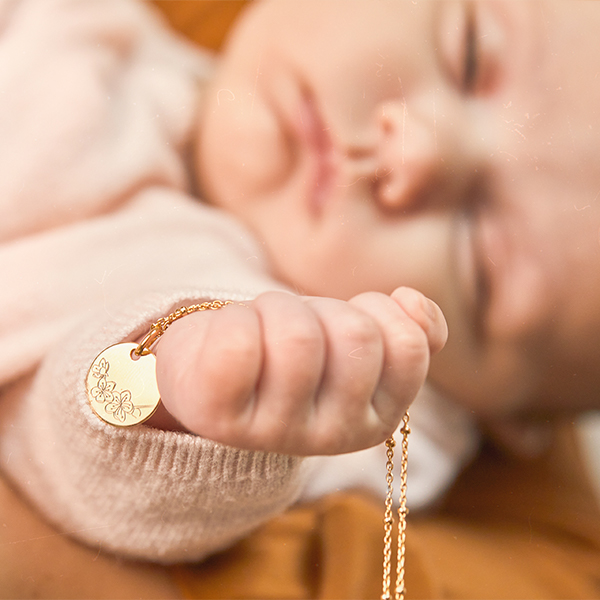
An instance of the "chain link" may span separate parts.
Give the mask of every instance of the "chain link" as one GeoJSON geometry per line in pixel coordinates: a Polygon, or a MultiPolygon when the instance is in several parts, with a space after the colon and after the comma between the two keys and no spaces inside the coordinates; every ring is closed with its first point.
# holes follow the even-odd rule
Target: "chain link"
{"type": "Polygon", "coordinates": [[[385,502],[384,523],[384,547],[383,570],[383,583],[382,600],[391,600],[390,591],[391,582],[392,532],[394,519],[392,510],[393,498],[393,481],[394,477],[393,472],[393,462],[394,448],[396,444],[394,438],[390,437],[385,441],[387,458],[386,467],[386,478],[387,490],[385,502]]]}
{"type": "MultiPolygon", "coordinates": [[[[406,591],[404,579],[405,573],[406,518],[409,510],[406,505],[408,450],[408,437],[410,433],[408,411],[404,416],[400,430],[402,437],[401,450],[400,493],[398,513],[399,524],[398,529],[396,565],[396,577],[394,595],[394,600],[404,600],[406,591]]],[[[391,600],[392,533],[394,519],[392,510],[393,498],[393,471],[394,465],[393,461],[395,442],[394,438],[390,437],[385,441],[387,458],[386,467],[386,478],[387,490],[385,502],[384,523],[384,550],[383,563],[382,600],[391,600]]]]}
{"type": "Polygon", "coordinates": [[[234,302],[227,300],[223,301],[219,300],[212,300],[193,305],[181,307],[172,313],[159,319],[151,326],[150,330],[134,351],[137,356],[143,356],[149,354],[151,347],[173,322],[191,313],[196,312],[210,310],[218,310],[227,305],[234,304],[234,302]]]}

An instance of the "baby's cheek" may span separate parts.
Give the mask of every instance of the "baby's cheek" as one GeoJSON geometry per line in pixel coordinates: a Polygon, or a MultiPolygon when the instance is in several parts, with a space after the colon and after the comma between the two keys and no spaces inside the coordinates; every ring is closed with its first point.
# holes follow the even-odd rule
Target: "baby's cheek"
{"type": "Polygon", "coordinates": [[[214,126],[209,117],[204,117],[200,122],[195,131],[193,160],[191,165],[193,182],[201,198],[206,201],[212,204],[220,204],[215,200],[218,196],[217,191],[219,187],[219,182],[222,178],[219,169],[219,165],[218,156],[212,148],[212,133],[214,126]]]}

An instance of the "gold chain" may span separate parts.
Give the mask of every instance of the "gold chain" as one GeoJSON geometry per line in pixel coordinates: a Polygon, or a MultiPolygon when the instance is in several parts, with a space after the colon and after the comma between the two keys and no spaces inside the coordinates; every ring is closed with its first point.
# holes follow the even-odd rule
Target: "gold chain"
{"type": "Polygon", "coordinates": [[[185,307],[180,307],[174,312],[165,317],[162,317],[151,326],[150,330],[134,351],[137,356],[143,356],[149,354],[151,347],[173,322],[191,313],[200,311],[213,310],[218,310],[223,307],[234,303],[229,300],[224,301],[218,300],[213,300],[185,307]]]}
{"type": "MultiPolygon", "coordinates": [[[[399,523],[398,527],[397,550],[396,576],[394,600],[404,600],[406,590],[404,580],[405,568],[406,519],[408,512],[406,504],[407,476],[408,457],[409,415],[406,411],[400,431],[402,435],[401,455],[400,491],[398,514],[399,523]]],[[[386,467],[386,476],[387,490],[385,502],[384,525],[383,585],[381,600],[391,600],[391,590],[392,536],[392,531],[394,518],[392,509],[393,499],[393,461],[395,442],[394,438],[390,437],[385,441],[387,458],[386,467]]]]}

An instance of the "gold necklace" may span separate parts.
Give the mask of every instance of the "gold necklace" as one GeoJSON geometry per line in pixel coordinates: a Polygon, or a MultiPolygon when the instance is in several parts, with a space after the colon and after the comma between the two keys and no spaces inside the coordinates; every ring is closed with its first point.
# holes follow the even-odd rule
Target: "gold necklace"
{"type": "Polygon", "coordinates": [[[152,346],[174,321],[194,312],[219,309],[234,302],[215,300],[180,308],[154,323],[144,338],[139,344],[124,342],[108,347],[95,358],[87,374],[86,385],[88,400],[93,411],[103,421],[118,427],[128,427],[142,423],[149,419],[160,404],[160,396],[156,380],[156,359],[150,350],[152,346]]]}
{"type": "MultiPolygon", "coordinates": [[[[400,493],[399,497],[398,518],[397,552],[396,561],[396,577],[394,593],[394,600],[404,600],[406,591],[404,579],[405,575],[406,518],[408,513],[406,502],[408,455],[408,437],[410,433],[409,422],[409,414],[407,410],[403,418],[400,431],[402,435],[401,450],[400,493]]],[[[387,490],[385,502],[384,525],[383,581],[381,600],[392,600],[391,592],[392,533],[394,518],[392,509],[393,499],[393,461],[395,442],[394,438],[390,437],[385,441],[387,458],[386,467],[386,478],[387,490]]]]}
{"type": "MultiPolygon", "coordinates": [[[[139,344],[125,342],[111,346],[100,353],[93,362],[86,377],[86,387],[88,400],[93,411],[99,418],[110,424],[120,427],[128,427],[142,423],[151,417],[161,402],[156,379],[156,360],[151,348],[173,322],[193,312],[220,309],[234,302],[215,300],[180,308],[155,322],[139,344]]],[[[404,581],[405,565],[406,518],[408,511],[406,504],[409,416],[408,412],[404,415],[400,431],[402,435],[399,507],[398,512],[398,529],[396,559],[396,577],[393,600],[404,600],[406,591],[404,581]]],[[[395,440],[392,436],[386,440],[386,479],[387,489],[385,502],[382,600],[391,600],[392,535],[394,519],[392,507],[393,503],[393,463],[395,440]]]]}

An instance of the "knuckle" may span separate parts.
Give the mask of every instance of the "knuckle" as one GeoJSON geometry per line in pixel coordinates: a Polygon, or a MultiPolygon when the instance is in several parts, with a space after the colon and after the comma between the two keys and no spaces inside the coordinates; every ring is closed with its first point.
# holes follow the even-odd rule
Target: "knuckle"
{"type": "Polygon", "coordinates": [[[303,320],[289,320],[278,327],[276,331],[271,331],[269,337],[275,348],[280,352],[284,352],[289,353],[288,356],[293,359],[295,355],[303,355],[315,353],[320,351],[322,343],[322,334],[319,328],[303,320]]]}
{"type": "Polygon", "coordinates": [[[220,332],[215,330],[208,343],[204,351],[205,357],[210,361],[211,369],[222,367],[230,370],[237,365],[241,367],[245,365],[252,364],[260,354],[260,345],[258,337],[252,329],[248,327],[231,327],[226,331],[220,332]]]}
{"type": "Polygon", "coordinates": [[[359,311],[348,311],[336,317],[336,329],[349,344],[367,346],[380,342],[380,332],[378,327],[374,320],[368,315],[359,311]]]}
{"type": "Polygon", "coordinates": [[[404,320],[392,320],[386,329],[386,334],[388,342],[388,346],[392,354],[401,354],[407,356],[413,356],[417,359],[422,359],[429,356],[429,347],[427,335],[416,323],[404,320]]]}
{"type": "Polygon", "coordinates": [[[253,359],[259,354],[260,348],[260,343],[255,331],[250,328],[234,328],[228,335],[226,340],[221,340],[222,350],[225,355],[229,360],[233,358],[239,361],[246,362],[253,359]]]}
{"type": "Polygon", "coordinates": [[[262,352],[259,337],[252,327],[228,327],[220,333],[215,327],[216,335],[210,336],[195,369],[200,383],[198,391],[205,399],[212,397],[222,397],[229,401],[223,403],[223,407],[236,405],[241,395],[245,395],[255,384],[262,357],[262,352]]]}

